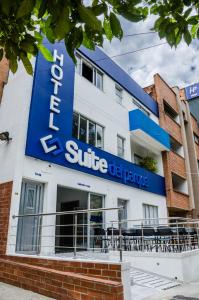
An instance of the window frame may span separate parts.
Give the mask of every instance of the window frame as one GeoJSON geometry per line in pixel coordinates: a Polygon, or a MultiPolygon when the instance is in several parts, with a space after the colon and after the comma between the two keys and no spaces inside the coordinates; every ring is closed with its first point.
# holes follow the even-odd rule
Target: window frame
{"type": "Polygon", "coordinates": [[[133,98],[132,99],[132,103],[138,107],[138,109],[140,109],[143,113],[149,117],[150,117],[151,113],[140,103],[139,102],[137,99],[133,98]]]}
{"type": "Polygon", "coordinates": [[[158,225],[159,213],[159,209],[158,205],[153,205],[146,203],[142,203],[143,213],[143,218],[145,221],[144,220],[144,225],[158,225]],[[153,216],[151,219],[150,213],[150,209],[154,208],[153,212],[153,216]],[[147,208],[149,213],[149,219],[145,214],[147,208]],[[154,211],[155,213],[156,214],[157,212],[157,217],[154,218],[154,211]],[[156,221],[152,219],[157,219],[157,222],[154,222],[156,221]],[[157,211],[155,212],[154,210],[155,210],[157,211]]]}
{"type": "MultiPolygon", "coordinates": [[[[97,148],[103,150],[104,150],[104,135],[105,127],[98,123],[86,117],[86,116],[75,111],[74,110],[73,115],[78,115],[78,124],[77,137],[73,135],[73,137],[79,140],[82,142],[97,148]],[[86,142],[81,141],[80,139],[80,121],[81,117],[86,120],[86,142]],[[89,143],[89,123],[93,123],[91,124],[95,125],[95,145],[89,143]],[[99,126],[102,130],[102,147],[97,147],[97,126],[99,126]]],[[[74,121],[74,117],[73,117],[73,121],[74,121]]]]}
{"type": "Polygon", "coordinates": [[[122,105],[123,103],[123,88],[119,85],[116,83],[115,84],[115,90],[116,100],[118,104],[122,105]],[[119,91],[121,95],[121,96],[117,94],[117,91],[119,91]]]}
{"type": "Polygon", "coordinates": [[[117,156],[123,159],[125,158],[125,143],[126,139],[122,136],[118,134],[117,135],[117,156]],[[121,152],[123,152],[123,156],[121,156],[119,155],[119,151],[118,151],[120,147],[118,147],[119,143],[118,145],[118,139],[121,139],[122,141],[123,148],[120,149],[124,150],[121,152]]]}
{"type": "Polygon", "coordinates": [[[76,67],[77,72],[80,76],[84,78],[100,90],[103,91],[103,82],[104,74],[98,67],[88,60],[78,52],[76,54],[77,59],[79,60],[80,66],[79,68],[76,67]],[[82,70],[83,70],[82,66],[84,62],[89,67],[93,68],[92,69],[92,82],[82,75],[82,70]],[[100,75],[101,77],[101,81],[100,88],[97,84],[97,75],[100,75]]]}

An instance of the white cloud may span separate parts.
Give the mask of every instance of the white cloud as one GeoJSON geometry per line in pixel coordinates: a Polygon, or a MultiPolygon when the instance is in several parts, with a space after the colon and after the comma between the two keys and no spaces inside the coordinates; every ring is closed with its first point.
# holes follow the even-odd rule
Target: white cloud
{"type": "MultiPolygon", "coordinates": [[[[179,87],[183,87],[199,81],[199,66],[198,53],[199,45],[198,40],[193,42],[189,47],[183,42],[179,45],[177,49],[172,48],[168,45],[163,45],[153,48],[135,53],[134,53],[113,58],[115,62],[116,62],[131,75],[133,79],[139,83],[143,87],[153,83],[153,75],[158,72],[171,86],[178,85],[179,87]]],[[[124,37],[121,42],[115,39],[110,44],[107,40],[104,44],[104,51],[110,56],[116,55],[161,43],[166,42],[159,39],[158,34],[154,34],[150,34],[127,37],[124,37]]],[[[150,17],[147,21],[137,23],[137,24],[122,20],[124,35],[146,32],[149,32],[153,25],[154,21],[154,17],[150,17]]]]}

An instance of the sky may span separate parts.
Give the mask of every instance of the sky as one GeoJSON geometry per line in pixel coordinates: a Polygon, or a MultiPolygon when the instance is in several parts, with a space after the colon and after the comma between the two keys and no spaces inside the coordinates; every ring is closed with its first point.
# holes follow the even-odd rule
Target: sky
{"type": "MultiPolygon", "coordinates": [[[[117,63],[138,83],[143,87],[147,86],[153,83],[153,75],[159,73],[170,86],[178,86],[181,88],[199,82],[199,41],[195,40],[188,47],[184,42],[181,42],[177,49],[171,47],[167,44],[162,45],[149,49],[126,55],[127,54],[113,58],[113,60],[117,63]]],[[[145,21],[137,23],[132,23],[122,19],[122,27],[125,34],[121,42],[114,38],[111,43],[109,41],[105,41],[104,46],[104,50],[110,57],[139,49],[166,42],[164,39],[160,40],[157,33],[152,33],[134,36],[126,37],[125,36],[131,34],[136,34],[140,33],[151,32],[154,22],[154,18],[153,16],[145,21]]]]}

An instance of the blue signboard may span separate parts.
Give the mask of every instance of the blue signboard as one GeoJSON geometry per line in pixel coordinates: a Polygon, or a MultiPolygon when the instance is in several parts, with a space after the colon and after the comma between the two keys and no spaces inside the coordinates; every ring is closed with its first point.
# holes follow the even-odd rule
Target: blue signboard
{"type": "Polygon", "coordinates": [[[40,53],[38,54],[35,71],[29,119],[26,148],[26,155],[89,174],[106,179],[161,195],[165,195],[165,182],[163,177],[148,171],[132,163],[99,149],[73,138],[72,132],[74,89],[74,84],[75,66],[66,51],[64,43],[58,43],[54,45],[45,44],[53,54],[54,62],[47,62],[40,53]]]}
{"type": "Polygon", "coordinates": [[[191,85],[185,88],[186,98],[186,99],[190,100],[194,98],[199,97],[199,83],[197,83],[192,85],[191,85]]]}

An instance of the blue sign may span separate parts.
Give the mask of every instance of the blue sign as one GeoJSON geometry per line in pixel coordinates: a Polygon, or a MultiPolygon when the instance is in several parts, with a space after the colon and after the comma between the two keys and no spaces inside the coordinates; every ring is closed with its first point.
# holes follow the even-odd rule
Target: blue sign
{"type": "Polygon", "coordinates": [[[199,97],[199,83],[195,83],[197,84],[194,84],[185,88],[186,98],[186,99],[190,100],[194,98],[199,97]]]}
{"type": "Polygon", "coordinates": [[[40,53],[37,58],[33,86],[26,146],[26,155],[56,164],[83,172],[106,179],[161,195],[165,195],[165,182],[163,177],[148,171],[130,162],[113,155],[109,153],[82,142],[72,137],[73,107],[75,66],[66,51],[64,43],[58,43],[54,45],[48,44],[46,45],[52,53],[54,58],[54,63],[46,61],[40,53]]]}

